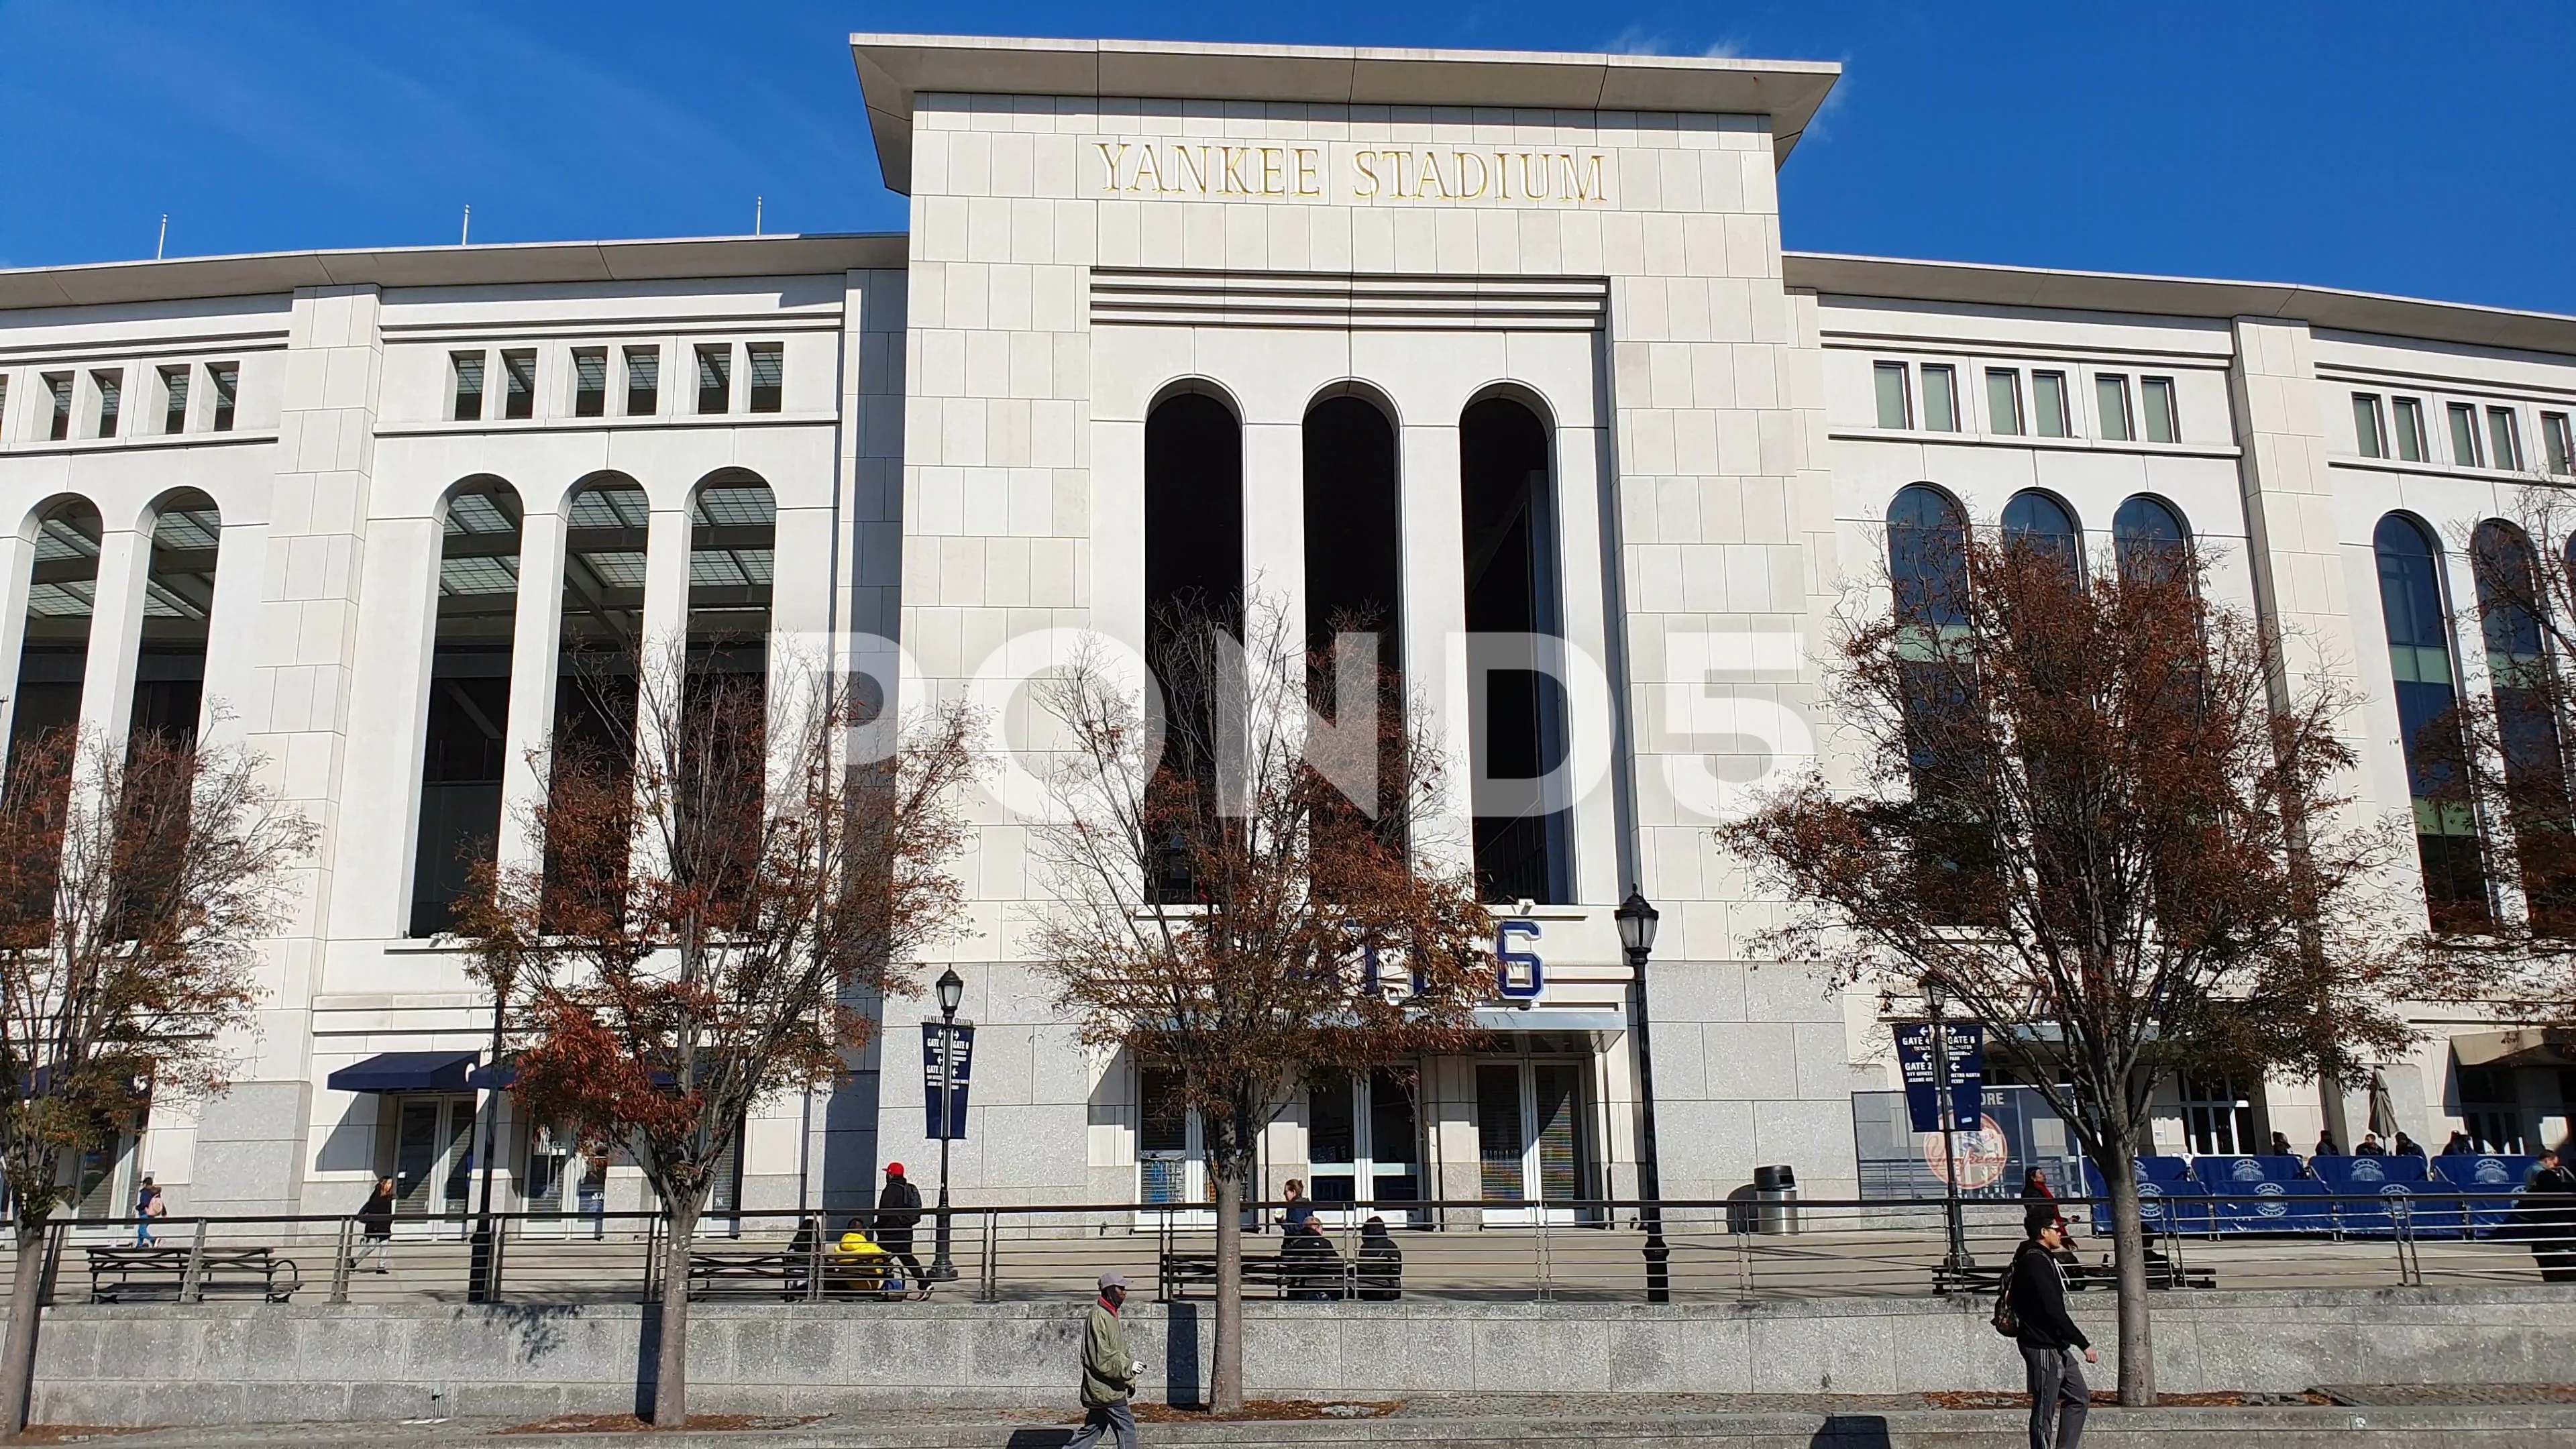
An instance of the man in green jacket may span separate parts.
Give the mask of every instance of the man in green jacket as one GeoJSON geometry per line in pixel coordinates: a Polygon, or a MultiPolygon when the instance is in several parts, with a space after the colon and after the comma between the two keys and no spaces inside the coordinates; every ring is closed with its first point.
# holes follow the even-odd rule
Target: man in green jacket
{"type": "Polygon", "coordinates": [[[1097,1443],[1105,1434],[1113,1436],[1118,1449],[1137,1449],[1138,1441],[1135,1420],[1129,1402],[1144,1365],[1131,1357],[1125,1343],[1120,1313],[1127,1293],[1127,1281],[1122,1274],[1111,1272],[1099,1276],[1099,1297],[1087,1315],[1080,1396],[1087,1413],[1085,1424],[1068,1442],[1065,1449],[1077,1449],[1097,1443]]]}

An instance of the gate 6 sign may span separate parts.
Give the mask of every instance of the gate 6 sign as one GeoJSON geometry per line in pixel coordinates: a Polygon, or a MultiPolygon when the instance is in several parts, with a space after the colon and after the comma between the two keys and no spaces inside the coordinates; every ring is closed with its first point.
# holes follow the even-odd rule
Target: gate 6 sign
{"type": "Polygon", "coordinates": [[[1507,1000],[1536,1001],[1546,986],[1544,961],[1535,947],[1543,934],[1538,922],[1525,919],[1506,919],[1497,921],[1495,947],[1497,993],[1507,1000]]]}

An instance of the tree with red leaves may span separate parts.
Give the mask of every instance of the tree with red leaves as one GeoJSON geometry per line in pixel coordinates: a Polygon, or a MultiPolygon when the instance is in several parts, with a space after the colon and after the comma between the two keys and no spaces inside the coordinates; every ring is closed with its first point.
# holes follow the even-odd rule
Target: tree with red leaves
{"type": "Polygon", "coordinates": [[[1425,849],[1445,777],[1437,745],[1410,726],[1402,687],[1349,632],[1332,654],[1311,656],[1279,607],[1256,600],[1244,618],[1222,605],[1188,604],[1157,613],[1153,655],[1164,708],[1148,703],[1153,682],[1124,679],[1099,656],[1077,658],[1038,690],[1040,704],[1066,731],[1051,820],[1036,833],[1053,903],[1039,932],[1040,956],[1087,1044],[1175,1074],[1186,1106],[1200,1115],[1214,1191],[1217,1272],[1212,1407],[1239,1413],[1244,1401],[1240,1217],[1261,1136],[1303,1083],[1469,1046],[1475,1005],[1495,995],[1490,923],[1470,872],[1425,849]]]}
{"type": "Polygon", "coordinates": [[[1821,963],[1838,981],[1908,998],[1936,988],[1965,1008],[2067,1122],[2103,1176],[2113,1212],[2122,1403],[2152,1403],[2154,1387],[2137,1157],[2147,1146],[2148,1104],[2159,1081],[2180,1070],[2259,1077],[2269,1068],[2336,1074],[2404,1047],[2402,929],[2386,916],[2373,877],[2393,856],[2389,829],[2355,813],[2344,782],[2355,755],[2337,731],[2353,700],[2332,680],[2289,686],[2274,639],[2239,612],[2207,601],[2202,564],[2187,545],[2129,545],[2087,570],[2072,538],[1972,538],[1956,516],[1892,530],[1882,604],[1846,612],[1829,666],[1829,696],[1854,778],[1813,775],[1778,791],[1718,839],[1799,910],[1765,942],[1783,958],[1821,963]]]}
{"type": "Polygon", "coordinates": [[[656,1429],[685,1427],[689,1261],[698,1222],[747,1112],[766,1098],[830,1080],[873,1028],[865,1003],[911,990],[915,954],[961,922],[963,889],[947,868],[965,838],[956,791],[975,772],[969,715],[961,708],[919,711],[905,729],[856,707],[842,682],[818,680],[774,699],[761,674],[723,671],[715,654],[675,645],[648,656],[632,680],[592,680],[604,726],[581,736],[560,733],[541,760],[547,788],[524,823],[543,864],[483,867],[457,912],[480,975],[505,1003],[518,1068],[512,1096],[532,1120],[553,1120],[630,1151],[657,1192],[665,1224],[652,1421],[656,1429]]]}
{"type": "Polygon", "coordinates": [[[137,1114],[146,1102],[195,1099],[220,1089],[230,1060],[225,1039],[250,1025],[259,942],[285,924],[292,871],[307,860],[317,832],[267,784],[262,760],[244,750],[150,730],[121,743],[57,728],[16,744],[0,787],[0,1152],[14,1204],[17,1255],[5,1343],[0,1349],[0,1438],[15,1439],[26,1424],[37,1346],[46,1226],[62,1204],[64,1163],[137,1114]]]}

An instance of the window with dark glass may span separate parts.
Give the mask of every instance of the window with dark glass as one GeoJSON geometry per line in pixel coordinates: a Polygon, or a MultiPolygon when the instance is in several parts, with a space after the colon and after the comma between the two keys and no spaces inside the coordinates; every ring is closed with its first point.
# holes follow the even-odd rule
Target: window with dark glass
{"type": "Polygon", "coordinates": [[[91,375],[98,402],[95,436],[102,439],[116,437],[120,418],[122,393],[122,372],[113,370],[94,371],[91,375]]]}
{"type": "Polygon", "coordinates": [[[2189,567],[2190,534],[2180,515],[2164,501],[2141,493],[2122,502],[2113,519],[2114,556],[2122,579],[2130,580],[2189,567]]]}
{"type": "Polygon", "coordinates": [[[458,485],[443,519],[408,935],[425,938],[450,929],[453,904],[465,891],[473,868],[494,858],[501,823],[522,530],[521,498],[509,483],[487,475],[458,485]]]}
{"type": "Polygon", "coordinates": [[[2067,506],[2053,496],[2037,490],[2024,490],[2010,498],[2002,515],[2002,531],[2007,543],[2025,547],[2036,553],[2053,558],[2072,573],[2082,573],[2082,544],[2080,530],[2067,506]]]}
{"type": "Polygon", "coordinates": [[[574,413],[575,417],[598,417],[604,415],[607,390],[607,354],[604,348],[575,349],[572,355],[575,376],[574,413]]]}
{"type": "Polygon", "coordinates": [[[755,413],[777,413],[783,406],[783,345],[775,343],[749,345],[746,350],[749,376],[748,409],[755,413]]]}
{"type": "Polygon", "coordinates": [[[2540,415],[2548,471],[2553,474],[2566,475],[2576,468],[2576,434],[2571,434],[2570,416],[2565,413],[2544,413],[2540,415]]]}
{"type": "Polygon", "coordinates": [[[2015,369],[1988,369],[1986,373],[1990,431],[1998,436],[2020,436],[2024,429],[2019,372],[2015,369]]]}
{"type": "Polygon", "coordinates": [[[2478,526],[2471,538],[2488,674],[2505,777],[2505,821],[2515,834],[2529,921],[2537,934],[2553,937],[2576,935],[2576,870],[2569,867],[2568,837],[2576,822],[2571,810],[2560,732],[2552,702],[2557,698],[2540,610],[2545,600],[2536,556],[2527,537],[2513,525],[2489,518],[2478,526]]]}
{"type": "Polygon", "coordinates": [[[2491,467],[2519,472],[2523,467],[2522,452],[2517,419],[2514,410],[2508,407],[2489,407],[2486,411],[2491,467]]]}
{"type": "Polygon", "coordinates": [[[43,380],[50,396],[51,412],[48,437],[52,440],[61,441],[68,439],[72,412],[74,382],[73,375],[67,373],[45,374],[43,380]]]}
{"type": "Polygon", "coordinates": [[[214,403],[210,429],[218,432],[232,430],[235,421],[238,386],[238,365],[230,363],[211,364],[208,370],[214,393],[214,403]]]}
{"type": "Polygon", "coordinates": [[[523,420],[532,418],[536,387],[536,353],[532,350],[505,350],[500,354],[505,375],[504,419],[523,420]]]}
{"type": "Polygon", "coordinates": [[[624,348],[626,391],[625,413],[630,416],[651,416],[658,412],[659,351],[657,347],[641,346],[624,348]]]}
{"type": "Polygon", "coordinates": [[[2098,435],[2106,441],[2131,441],[2134,437],[2128,377],[2122,375],[2100,374],[2095,377],[2097,399],[2098,435]]]}
{"type": "Polygon", "coordinates": [[[700,414],[725,414],[730,409],[731,348],[726,344],[696,346],[697,386],[696,411],[700,414]]]}
{"type": "Polygon", "coordinates": [[[186,428],[191,375],[191,369],[183,365],[164,367],[159,370],[163,403],[162,431],[166,436],[184,433],[186,428]]]}
{"type": "Polygon", "coordinates": [[[483,413],[485,355],[480,352],[459,352],[451,355],[453,378],[453,403],[450,420],[458,421],[479,420],[483,413]]]}
{"type": "Polygon", "coordinates": [[[2428,529],[2408,516],[2390,513],[2378,525],[2374,539],[2384,620],[2404,752],[2408,767],[2420,864],[2433,923],[2440,930],[2474,930],[2490,922],[2488,895],[2473,805],[2458,765],[2463,749],[2453,712],[2457,694],[2440,578],[2440,554],[2428,529]]]}

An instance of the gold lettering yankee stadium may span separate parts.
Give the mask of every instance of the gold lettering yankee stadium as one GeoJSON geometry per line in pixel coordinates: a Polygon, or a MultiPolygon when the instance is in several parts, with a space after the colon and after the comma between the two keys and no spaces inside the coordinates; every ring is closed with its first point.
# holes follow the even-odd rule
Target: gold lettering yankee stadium
{"type": "Polygon", "coordinates": [[[1352,202],[1493,201],[1593,204],[1607,202],[1606,153],[1412,148],[1335,149],[1338,163],[1327,162],[1326,148],[1316,146],[1094,140],[1099,166],[1097,195],[1326,200],[1324,174],[1339,171],[1345,196],[1352,202]]]}

